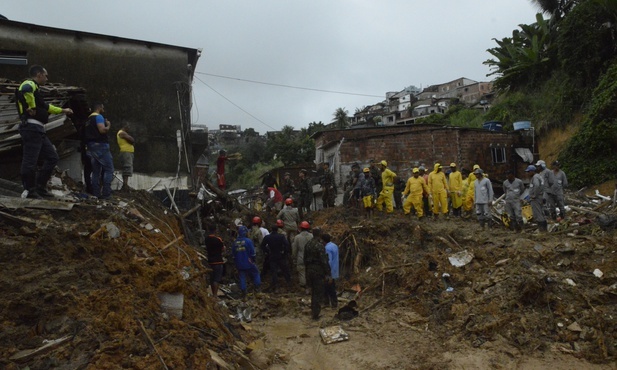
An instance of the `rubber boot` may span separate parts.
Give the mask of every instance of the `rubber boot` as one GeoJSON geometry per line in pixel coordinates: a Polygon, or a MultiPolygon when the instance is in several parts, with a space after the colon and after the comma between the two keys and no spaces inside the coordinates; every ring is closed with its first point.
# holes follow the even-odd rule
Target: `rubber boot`
{"type": "Polygon", "coordinates": [[[547,221],[543,221],[538,223],[539,229],[540,232],[544,233],[548,231],[548,225],[547,221]]]}

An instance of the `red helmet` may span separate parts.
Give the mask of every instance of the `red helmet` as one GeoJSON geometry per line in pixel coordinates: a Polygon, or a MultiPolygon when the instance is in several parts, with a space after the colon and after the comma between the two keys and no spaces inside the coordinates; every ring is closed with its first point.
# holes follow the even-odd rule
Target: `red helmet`
{"type": "Polygon", "coordinates": [[[306,221],[302,221],[300,224],[300,228],[302,229],[306,229],[306,230],[310,229],[310,224],[306,221]]]}
{"type": "Polygon", "coordinates": [[[284,222],[280,219],[279,218],[276,222],[276,226],[279,227],[284,227],[284,222]]]}
{"type": "Polygon", "coordinates": [[[292,198],[288,198],[285,200],[285,204],[287,205],[291,205],[293,204],[293,200],[292,198]]]}
{"type": "Polygon", "coordinates": [[[256,216],[254,218],[253,216],[252,223],[254,224],[261,225],[262,221],[260,217],[256,216]]]}

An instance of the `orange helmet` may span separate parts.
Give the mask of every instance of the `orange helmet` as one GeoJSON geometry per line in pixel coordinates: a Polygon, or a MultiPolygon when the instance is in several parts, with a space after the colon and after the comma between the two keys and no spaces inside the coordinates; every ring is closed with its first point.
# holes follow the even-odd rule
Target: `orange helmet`
{"type": "Polygon", "coordinates": [[[279,227],[284,227],[284,222],[280,219],[279,218],[276,222],[276,226],[279,227]]]}
{"type": "Polygon", "coordinates": [[[293,204],[293,200],[292,198],[288,198],[285,200],[285,204],[287,205],[291,205],[293,204]]]}
{"type": "Polygon", "coordinates": [[[256,216],[254,218],[253,216],[252,223],[254,224],[261,225],[262,221],[260,217],[256,216]]]}
{"type": "Polygon", "coordinates": [[[306,229],[306,230],[310,229],[310,224],[306,221],[302,221],[300,224],[300,228],[302,229],[306,229]]]}

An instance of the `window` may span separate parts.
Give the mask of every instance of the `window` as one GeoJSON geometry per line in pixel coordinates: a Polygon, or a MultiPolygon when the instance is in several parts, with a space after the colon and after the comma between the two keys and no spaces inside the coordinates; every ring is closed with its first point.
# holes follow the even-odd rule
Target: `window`
{"type": "Polygon", "coordinates": [[[494,164],[505,163],[506,163],[506,150],[507,149],[498,147],[496,148],[491,148],[492,158],[494,164]]]}
{"type": "Polygon", "coordinates": [[[5,65],[28,65],[27,53],[24,51],[0,50],[0,64],[5,65]]]}

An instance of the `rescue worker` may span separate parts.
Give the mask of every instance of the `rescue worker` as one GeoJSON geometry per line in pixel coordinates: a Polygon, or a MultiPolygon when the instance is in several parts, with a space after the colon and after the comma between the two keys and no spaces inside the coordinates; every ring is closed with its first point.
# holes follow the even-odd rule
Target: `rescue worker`
{"type": "Polygon", "coordinates": [[[323,208],[335,207],[335,202],[337,191],[334,175],[331,171],[328,162],[324,162],[322,165],[323,170],[323,174],[320,180],[320,184],[322,188],[322,196],[323,208]]]}
{"type": "Polygon", "coordinates": [[[453,216],[461,217],[462,213],[462,206],[463,202],[462,197],[463,185],[463,181],[461,172],[457,170],[457,166],[456,163],[451,163],[450,166],[451,172],[449,178],[449,186],[452,209],[453,216]]]}
{"type": "Polygon", "coordinates": [[[111,196],[111,185],[114,175],[114,170],[113,159],[111,153],[108,135],[111,125],[110,121],[104,118],[102,114],[105,112],[104,104],[100,102],[96,102],[92,104],[92,112],[88,118],[88,122],[84,130],[85,136],[87,153],[91,160],[92,167],[91,182],[93,195],[101,199],[109,199],[111,196]]]}
{"type": "Polygon", "coordinates": [[[481,227],[484,229],[488,222],[490,225],[491,217],[490,208],[493,203],[494,195],[492,185],[489,179],[484,176],[484,171],[479,168],[474,171],[476,178],[474,189],[474,197],[477,217],[481,227]]]}
{"type": "Polygon", "coordinates": [[[238,227],[238,236],[232,245],[232,253],[234,257],[235,264],[239,274],[239,285],[242,292],[242,297],[245,298],[247,293],[246,274],[250,275],[254,285],[255,290],[258,291],[261,283],[260,274],[255,261],[255,248],[253,242],[247,237],[248,229],[242,225],[238,227]]]}
{"type": "Polygon", "coordinates": [[[279,211],[282,209],[283,199],[282,195],[278,189],[273,187],[268,187],[265,192],[265,193],[267,197],[266,203],[266,207],[270,208],[272,210],[279,211]]]}
{"type": "Polygon", "coordinates": [[[525,190],[522,180],[516,178],[514,172],[512,171],[508,173],[507,178],[503,183],[503,188],[505,196],[505,211],[508,215],[510,219],[510,229],[520,232],[522,229],[523,221],[522,217],[521,196],[525,190]]]}
{"type": "Polygon", "coordinates": [[[305,248],[308,242],[313,239],[313,234],[309,233],[310,228],[310,224],[306,221],[302,221],[300,224],[300,232],[294,239],[292,245],[292,257],[295,265],[298,278],[299,285],[304,289],[306,294],[308,294],[308,290],[306,286],[306,272],[304,258],[304,254],[305,248]]]}
{"type": "Polygon", "coordinates": [[[211,270],[210,279],[210,285],[213,297],[217,297],[218,288],[224,272],[224,263],[223,254],[225,250],[225,245],[221,238],[215,234],[216,230],[216,225],[211,223],[208,227],[209,234],[205,239],[204,244],[206,248],[207,256],[207,262],[211,270]]]}
{"type": "Polygon", "coordinates": [[[381,169],[382,189],[377,199],[376,206],[378,211],[383,211],[383,206],[385,203],[386,213],[393,213],[393,201],[394,181],[397,174],[387,168],[387,163],[384,159],[380,163],[381,169]]]}
{"type": "Polygon", "coordinates": [[[325,244],[325,251],[327,255],[331,273],[329,278],[326,278],[325,285],[325,297],[326,305],[332,308],[337,308],[338,304],[336,289],[336,281],[339,277],[339,249],[337,245],[331,241],[331,235],[324,233],[320,236],[325,244]]]}
{"type": "MultiPolygon", "coordinates": [[[[425,215],[430,215],[431,213],[431,209],[429,196],[427,191],[427,193],[423,195],[423,210],[425,215]]],[[[425,184],[428,184],[428,174],[426,173],[426,169],[422,164],[419,168],[419,176],[423,178],[425,182],[425,184]]]]}
{"type": "Polygon", "coordinates": [[[301,169],[299,174],[300,178],[299,187],[300,195],[298,203],[298,207],[299,213],[301,218],[306,218],[310,210],[313,198],[313,190],[310,178],[307,177],[308,173],[307,169],[301,169]]]}
{"type": "MultiPolygon", "coordinates": [[[[262,226],[262,219],[256,215],[252,220],[252,224],[250,232],[250,237],[253,242],[254,246],[261,246],[264,237],[269,234],[268,230],[262,226]]],[[[262,267],[261,272],[262,277],[266,276],[269,271],[269,261],[268,257],[262,249],[256,251],[256,261],[257,265],[262,267]]]]}
{"type": "Polygon", "coordinates": [[[402,203],[403,205],[402,197],[402,193],[406,186],[406,183],[402,178],[396,177],[394,181],[394,188],[393,192],[394,202],[394,208],[397,209],[402,209],[402,203]]]}
{"type": "Polygon", "coordinates": [[[538,225],[538,230],[541,232],[547,232],[547,222],[543,210],[543,204],[544,182],[543,178],[540,174],[542,170],[533,165],[529,165],[526,169],[526,171],[531,178],[529,186],[529,195],[534,219],[538,225]]]}
{"type": "Polygon", "coordinates": [[[376,187],[375,180],[372,176],[372,174],[369,167],[363,169],[364,176],[365,176],[361,191],[362,196],[362,200],[365,212],[365,218],[372,218],[373,209],[374,205],[374,201],[376,198],[376,187]]]}
{"type": "Polygon", "coordinates": [[[418,168],[413,168],[411,177],[407,180],[405,190],[404,188],[403,196],[407,196],[403,204],[403,210],[405,215],[407,215],[411,212],[411,208],[414,207],[418,219],[422,219],[424,215],[422,198],[424,194],[428,194],[428,188],[424,180],[420,175],[420,172],[418,168]]]}
{"type": "Polygon", "coordinates": [[[555,221],[556,217],[555,203],[553,195],[553,187],[555,182],[554,173],[547,168],[545,161],[539,159],[535,165],[537,169],[541,168],[540,175],[542,176],[544,184],[544,190],[543,197],[545,206],[545,210],[549,210],[548,211],[547,215],[551,217],[555,221]]]}
{"type": "Polygon", "coordinates": [[[130,189],[128,182],[129,178],[133,175],[134,147],[135,140],[129,133],[131,130],[131,126],[127,123],[119,130],[116,136],[117,142],[120,149],[120,159],[122,166],[122,186],[121,191],[129,191],[130,189]]]}
{"type": "Polygon", "coordinates": [[[370,172],[375,182],[376,194],[380,194],[382,190],[382,185],[381,169],[380,171],[381,166],[379,163],[375,162],[371,162],[370,167],[370,172]]]}
{"type": "Polygon", "coordinates": [[[265,237],[262,242],[261,247],[269,256],[270,268],[272,275],[271,286],[270,290],[276,293],[278,286],[278,278],[279,270],[283,274],[288,286],[291,284],[291,277],[288,265],[287,264],[287,257],[291,251],[290,245],[285,235],[278,232],[278,226],[273,226],[270,234],[265,237]]]}
{"type": "MultiPolygon", "coordinates": [[[[554,176],[554,182],[552,190],[552,200],[555,202],[552,206],[553,211],[557,207],[560,213],[560,218],[565,220],[566,214],[565,205],[564,188],[568,187],[568,182],[566,174],[560,169],[560,164],[557,160],[552,163],[552,169],[554,176]]],[[[560,219],[556,220],[560,221],[560,219]]]]}
{"type": "Polygon", "coordinates": [[[291,176],[289,172],[284,173],[284,178],[282,182],[280,190],[282,194],[285,199],[289,198],[293,196],[295,190],[295,186],[293,181],[290,176],[291,176]]]}
{"type": "Polygon", "coordinates": [[[285,200],[285,205],[281,211],[277,214],[277,218],[282,220],[284,225],[284,231],[286,232],[288,240],[291,243],[296,234],[297,234],[298,224],[300,220],[298,209],[293,207],[293,201],[290,197],[285,200]]]}
{"type": "Polygon", "coordinates": [[[365,180],[365,176],[363,171],[360,171],[360,167],[357,163],[352,166],[352,170],[354,171],[354,180],[353,184],[352,197],[351,195],[353,201],[352,205],[355,209],[361,204],[362,194],[362,187],[365,180]]]}
{"type": "Polygon", "coordinates": [[[28,198],[39,198],[43,196],[53,196],[47,190],[47,184],[58,161],[59,157],[55,148],[47,136],[45,126],[50,114],[73,114],[72,108],[61,108],[45,102],[40,92],[40,87],[48,81],[48,73],[44,67],[37,65],[32,65],[29,70],[29,78],[20,85],[16,91],[16,104],[21,123],[18,129],[22,140],[23,154],[20,173],[25,194],[28,198]],[[40,157],[44,162],[37,175],[37,163],[40,157]]]}
{"type": "Polygon", "coordinates": [[[442,165],[437,162],[434,166],[434,170],[429,174],[428,181],[429,198],[431,198],[433,203],[433,218],[438,219],[440,210],[443,215],[447,217],[448,213],[448,205],[447,201],[448,191],[448,186],[446,181],[446,177],[442,170],[442,165]]]}
{"type": "Polygon", "coordinates": [[[331,274],[329,262],[321,237],[321,231],[318,227],[313,230],[313,239],[306,244],[304,252],[304,261],[306,269],[307,286],[311,289],[311,311],[313,320],[318,320],[321,309],[321,305],[324,295],[326,280],[331,278],[331,274]]]}
{"type": "Polygon", "coordinates": [[[468,183],[467,190],[464,194],[463,205],[463,210],[466,214],[467,217],[474,208],[475,200],[475,183],[476,177],[474,171],[481,167],[476,163],[473,167],[471,172],[468,177],[468,183]]]}

